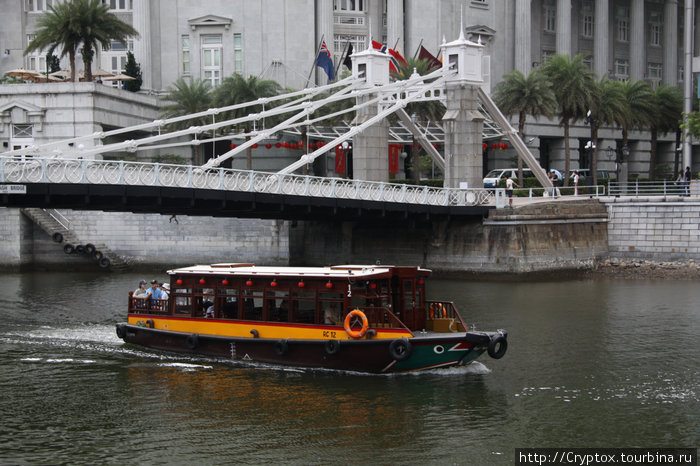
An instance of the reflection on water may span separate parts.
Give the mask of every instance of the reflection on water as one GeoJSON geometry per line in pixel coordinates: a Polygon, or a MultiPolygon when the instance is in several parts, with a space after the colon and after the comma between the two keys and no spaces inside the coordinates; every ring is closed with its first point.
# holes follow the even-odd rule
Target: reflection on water
{"type": "Polygon", "coordinates": [[[507,328],[509,332],[509,351],[501,361],[484,358],[470,367],[401,375],[381,376],[247,364],[218,359],[198,359],[125,345],[115,336],[114,323],[123,320],[127,293],[142,277],[136,275],[38,274],[9,274],[0,279],[0,301],[4,318],[0,324],[0,407],[7,421],[0,425],[0,463],[109,463],[282,463],[317,464],[331,462],[497,464],[512,464],[514,448],[555,446],[622,447],[640,446],[673,447],[698,446],[700,372],[697,365],[700,289],[692,282],[645,282],[580,280],[520,283],[434,281],[431,297],[453,299],[468,321],[481,329],[507,328]]]}

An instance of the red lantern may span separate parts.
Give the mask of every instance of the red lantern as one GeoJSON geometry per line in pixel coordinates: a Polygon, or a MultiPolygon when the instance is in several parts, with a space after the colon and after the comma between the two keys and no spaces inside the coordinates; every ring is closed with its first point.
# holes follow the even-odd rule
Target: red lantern
{"type": "Polygon", "coordinates": [[[419,279],[418,282],[419,285],[423,285],[424,284],[424,280],[423,279],[419,279]]]}
{"type": "Polygon", "coordinates": [[[509,147],[510,146],[506,143],[504,143],[504,150],[508,149],[509,147]]]}
{"type": "Polygon", "coordinates": [[[251,146],[253,149],[257,149],[258,148],[258,144],[256,143],[255,143],[251,146]]]}
{"type": "Polygon", "coordinates": [[[236,144],[232,143],[230,145],[230,149],[234,149],[236,148],[236,144]]]}
{"type": "Polygon", "coordinates": [[[176,282],[177,285],[181,285],[183,284],[183,280],[181,279],[177,279],[176,282]]]}
{"type": "Polygon", "coordinates": [[[323,147],[325,145],[322,141],[318,141],[316,144],[316,147],[319,148],[323,147]]]}
{"type": "Polygon", "coordinates": [[[376,283],[372,283],[369,285],[370,289],[376,289],[377,287],[376,283]]]}
{"type": "Polygon", "coordinates": [[[278,142],[276,144],[275,142],[275,147],[278,148],[282,147],[282,144],[278,142]]]}
{"type": "Polygon", "coordinates": [[[328,289],[332,289],[333,287],[333,285],[330,281],[326,283],[325,286],[328,289]]]}
{"type": "Polygon", "coordinates": [[[268,143],[264,146],[268,149],[270,149],[272,146],[272,144],[270,143],[268,143]]]}
{"type": "Polygon", "coordinates": [[[315,146],[315,144],[313,143],[309,143],[308,146],[309,149],[313,149],[315,146]]]}
{"type": "Polygon", "coordinates": [[[277,283],[274,279],[270,284],[271,287],[277,287],[277,283]]]}
{"type": "Polygon", "coordinates": [[[298,148],[300,148],[300,150],[303,146],[303,141],[299,141],[298,144],[298,148]]]}
{"type": "Polygon", "coordinates": [[[199,281],[200,284],[205,284],[206,282],[207,281],[203,278],[202,277],[199,281]]]}
{"type": "Polygon", "coordinates": [[[223,279],[225,280],[222,280],[222,285],[226,285],[225,286],[229,284],[229,281],[227,279],[223,279]]]}
{"type": "Polygon", "coordinates": [[[491,148],[495,150],[498,146],[496,145],[498,144],[494,143],[491,145],[491,148]]]}
{"type": "Polygon", "coordinates": [[[484,150],[484,151],[488,149],[488,145],[485,141],[483,144],[482,142],[482,150],[484,150]]]}
{"type": "Polygon", "coordinates": [[[303,281],[299,281],[301,282],[298,282],[298,286],[299,288],[303,288],[305,287],[305,283],[303,281]]]}
{"type": "Polygon", "coordinates": [[[252,280],[248,280],[245,282],[246,286],[250,286],[249,287],[253,285],[253,281],[252,280]]]}

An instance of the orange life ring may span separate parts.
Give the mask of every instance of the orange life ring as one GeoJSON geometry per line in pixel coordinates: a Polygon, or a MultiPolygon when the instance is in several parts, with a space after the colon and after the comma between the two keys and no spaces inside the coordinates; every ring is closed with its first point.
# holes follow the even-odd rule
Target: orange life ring
{"type": "Polygon", "coordinates": [[[446,318],[447,316],[447,312],[445,308],[442,303],[433,303],[430,308],[430,312],[429,313],[431,321],[433,318],[434,320],[436,315],[439,317],[446,318]]]}
{"type": "Polygon", "coordinates": [[[350,337],[355,338],[360,338],[364,336],[368,328],[368,321],[366,315],[362,311],[358,309],[354,309],[348,313],[344,321],[344,328],[350,337]],[[351,330],[350,323],[353,316],[361,317],[362,321],[362,330],[351,330]]]}

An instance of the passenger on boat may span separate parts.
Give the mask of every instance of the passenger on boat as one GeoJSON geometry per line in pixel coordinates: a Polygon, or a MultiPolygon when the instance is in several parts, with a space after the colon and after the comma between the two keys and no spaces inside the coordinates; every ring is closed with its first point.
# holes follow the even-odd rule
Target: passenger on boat
{"type": "Polygon", "coordinates": [[[331,303],[324,309],[324,323],[329,324],[333,324],[337,325],[341,319],[340,311],[338,307],[338,303],[331,303]]]}
{"type": "Polygon", "coordinates": [[[149,297],[153,299],[164,299],[162,290],[159,288],[157,280],[152,280],[151,283],[151,287],[146,290],[146,297],[149,297]]]}
{"type": "Polygon", "coordinates": [[[147,291],[145,287],[148,283],[144,280],[139,281],[139,287],[134,291],[133,296],[133,297],[142,299],[146,297],[147,291]]]}
{"type": "Polygon", "coordinates": [[[168,288],[169,288],[168,284],[164,283],[160,283],[159,286],[160,289],[162,294],[162,298],[160,299],[169,299],[169,295],[168,288]]]}
{"type": "Polygon", "coordinates": [[[210,304],[210,305],[206,307],[205,316],[205,318],[214,318],[215,308],[213,303],[210,304]]]}

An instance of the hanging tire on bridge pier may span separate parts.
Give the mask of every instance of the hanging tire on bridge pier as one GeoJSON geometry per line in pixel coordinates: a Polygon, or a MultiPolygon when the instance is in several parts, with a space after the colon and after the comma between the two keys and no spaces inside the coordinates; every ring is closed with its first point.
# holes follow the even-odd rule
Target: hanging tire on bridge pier
{"type": "Polygon", "coordinates": [[[81,245],[79,245],[75,247],[75,253],[80,254],[84,254],[85,252],[85,246],[81,245]]]}
{"type": "Polygon", "coordinates": [[[104,255],[101,251],[97,250],[94,250],[91,254],[92,258],[98,261],[102,259],[104,256],[104,255]]]}
{"type": "Polygon", "coordinates": [[[57,232],[52,235],[53,242],[59,243],[63,242],[63,235],[59,232],[57,232]]]}
{"type": "Polygon", "coordinates": [[[104,257],[103,257],[98,261],[98,265],[103,268],[108,268],[111,264],[110,260],[108,258],[104,257]]]}
{"type": "Polygon", "coordinates": [[[64,253],[69,254],[73,254],[71,253],[75,252],[75,248],[73,245],[69,244],[65,244],[63,248],[64,253]]]}
{"type": "Polygon", "coordinates": [[[96,249],[96,248],[93,244],[89,243],[85,245],[85,250],[88,254],[92,254],[96,249]]]}

